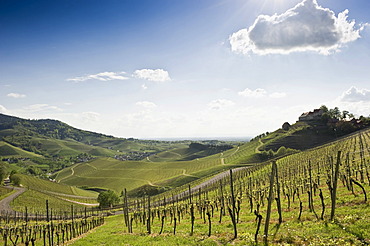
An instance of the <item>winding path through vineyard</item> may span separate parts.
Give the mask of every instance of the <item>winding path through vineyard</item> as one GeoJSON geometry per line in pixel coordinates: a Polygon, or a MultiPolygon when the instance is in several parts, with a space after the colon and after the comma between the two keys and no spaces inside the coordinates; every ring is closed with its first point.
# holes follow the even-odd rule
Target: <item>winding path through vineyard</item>
{"type": "Polygon", "coordinates": [[[260,137],[258,140],[259,141],[259,145],[256,147],[255,152],[256,153],[261,153],[260,149],[259,151],[260,147],[262,147],[264,144],[261,139],[260,137]]]}
{"type": "Polygon", "coordinates": [[[4,211],[10,213],[15,211],[10,207],[10,203],[16,198],[24,192],[27,190],[25,188],[13,187],[8,186],[4,186],[5,188],[10,189],[16,190],[16,192],[1,200],[0,201],[0,211],[4,211]]]}

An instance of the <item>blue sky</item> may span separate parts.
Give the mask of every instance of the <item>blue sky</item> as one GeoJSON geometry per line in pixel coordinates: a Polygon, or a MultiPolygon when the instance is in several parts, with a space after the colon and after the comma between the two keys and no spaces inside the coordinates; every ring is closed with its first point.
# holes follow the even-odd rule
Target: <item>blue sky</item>
{"type": "Polygon", "coordinates": [[[0,0],[0,112],[29,119],[51,118],[63,121],[75,127],[121,137],[152,138],[167,137],[235,137],[252,136],[279,128],[286,120],[293,124],[302,112],[310,111],[324,104],[353,112],[358,115],[370,115],[370,36],[369,21],[370,2],[366,0],[261,0],[148,0],[90,1],[76,0],[34,1],[30,0],[8,1],[0,0]]]}

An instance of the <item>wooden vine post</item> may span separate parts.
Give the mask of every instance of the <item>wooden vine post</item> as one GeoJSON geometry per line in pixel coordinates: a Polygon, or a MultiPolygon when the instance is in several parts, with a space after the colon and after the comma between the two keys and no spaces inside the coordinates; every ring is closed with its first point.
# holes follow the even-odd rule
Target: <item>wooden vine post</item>
{"type": "Polygon", "coordinates": [[[336,199],[337,183],[339,174],[339,170],[341,155],[341,151],[338,151],[337,158],[337,160],[335,168],[333,184],[333,187],[331,199],[332,206],[331,207],[331,214],[330,219],[331,221],[334,220],[335,212],[336,203],[336,199]]]}
{"type": "Polygon", "coordinates": [[[277,165],[275,161],[274,160],[273,164],[275,167],[275,175],[276,183],[277,199],[276,197],[277,206],[279,217],[279,223],[280,225],[283,221],[282,214],[281,204],[280,193],[280,185],[278,179],[278,174],[277,165]]]}
{"type": "Polygon", "coordinates": [[[190,236],[192,236],[194,232],[194,223],[195,219],[194,212],[194,206],[192,200],[191,187],[189,184],[188,190],[189,188],[190,208],[191,224],[191,229],[190,236]]]}
{"type": "Polygon", "coordinates": [[[147,230],[148,234],[151,234],[151,209],[150,200],[150,196],[148,196],[148,213],[147,226],[147,230]]]}
{"type": "Polygon", "coordinates": [[[236,218],[236,213],[235,200],[234,191],[233,182],[232,169],[230,169],[230,183],[231,195],[232,209],[229,208],[229,212],[232,220],[234,231],[234,239],[238,238],[237,237],[237,233],[236,218]]]}
{"type": "Polygon", "coordinates": [[[125,225],[127,226],[129,234],[130,233],[132,233],[132,225],[130,219],[129,220],[128,204],[127,191],[125,187],[124,192],[124,204],[123,209],[125,225]]]}
{"type": "Polygon", "coordinates": [[[268,237],[269,223],[271,211],[272,201],[273,203],[273,198],[274,194],[273,193],[274,183],[274,179],[276,175],[277,167],[276,162],[273,162],[272,165],[272,169],[270,177],[270,182],[269,193],[267,210],[266,217],[264,235],[264,244],[267,245],[268,243],[268,237]]]}

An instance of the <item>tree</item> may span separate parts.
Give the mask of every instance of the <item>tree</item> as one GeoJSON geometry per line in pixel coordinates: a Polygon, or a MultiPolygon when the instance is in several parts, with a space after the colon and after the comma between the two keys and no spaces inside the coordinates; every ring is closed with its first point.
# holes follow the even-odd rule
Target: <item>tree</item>
{"type": "Polygon", "coordinates": [[[2,184],[4,180],[5,179],[7,174],[6,170],[4,166],[1,166],[0,169],[0,184],[2,184]]]}
{"type": "Polygon", "coordinates": [[[286,147],[285,146],[281,146],[277,151],[275,155],[279,157],[285,155],[287,151],[286,147]]]}
{"type": "Polygon", "coordinates": [[[342,114],[341,113],[341,112],[338,107],[333,108],[335,109],[330,109],[329,112],[330,117],[336,119],[340,119],[342,114]]]}
{"type": "Polygon", "coordinates": [[[115,192],[111,190],[107,190],[100,193],[97,199],[98,202],[100,207],[110,207],[119,202],[119,197],[115,192]]]}
{"type": "Polygon", "coordinates": [[[322,105],[320,108],[323,112],[324,113],[328,113],[329,110],[326,105],[322,105]]]}
{"type": "Polygon", "coordinates": [[[344,111],[343,109],[341,118],[342,120],[347,118],[348,115],[349,117],[349,111],[345,110],[344,111]]]}
{"type": "Polygon", "coordinates": [[[21,184],[21,178],[19,174],[14,174],[9,176],[10,180],[10,181],[13,185],[18,186],[21,184]]]}

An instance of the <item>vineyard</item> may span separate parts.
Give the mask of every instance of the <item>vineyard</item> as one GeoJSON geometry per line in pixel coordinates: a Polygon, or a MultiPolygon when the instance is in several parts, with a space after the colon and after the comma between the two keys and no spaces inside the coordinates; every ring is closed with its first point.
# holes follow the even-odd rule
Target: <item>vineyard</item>
{"type": "MultiPolygon", "coordinates": [[[[144,242],[153,245],[161,245],[165,240],[171,242],[192,245],[202,244],[211,245],[232,243],[237,245],[270,244],[323,245],[365,245],[370,243],[370,208],[367,196],[370,183],[370,131],[367,130],[319,147],[255,166],[230,170],[229,174],[217,180],[213,180],[195,188],[190,185],[183,189],[184,191],[178,194],[168,192],[163,195],[136,200],[124,199],[123,216],[109,218],[109,224],[99,228],[99,234],[114,233],[114,238],[108,237],[104,240],[130,240],[130,245],[139,245],[144,242]],[[109,227],[110,223],[118,223],[119,220],[123,228],[109,227]],[[146,235],[151,235],[150,239],[142,239],[146,235]]],[[[92,234],[77,241],[74,245],[88,245],[93,241],[100,244],[103,237],[92,234]]]]}
{"type": "MultiPolygon", "coordinates": [[[[12,207],[17,213],[4,212],[0,214],[1,243],[5,245],[61,245],[83,235],[79,240],[73,240],[73,245],[124,245],[128,241],[133,245],[161,245],[165,244],[202,245],[256,245],[260,244],[283,245],[287,244],[302,245],[370,245],[370,205],[368,197],[370,182],[370,130],[364,130],[318,147],[294,154],[280,157],[258,164],[253,164],[246,161],[255,158],[250,153],[258,153],[263,141],[256,141],[202,159],[182,162],[119,161],[112,158],[99,158],[67,168],[58,174],[58,179],[80,185],[88,181],[97,186],[102,182],[117,189],[116,181],[127,178],[132,181],[123,191],[122,203],[108,214],[93,208],[88,209],[83,205],[95,201],[96,194],[78,188],[36,179],[25,175],[21,176],[27,190],[11,203],[12,207]],[[151,197],[129,198],[130,189],[153,181],[160,183],[169,179],[174,183],[178,177],[196,178],[193,182],[151,197]],[[68,199],[82,203],[70,206],[68,199]],[[228,170],[215,176],[211,174],[223,170],[228,170]],[[94,228],[92,233],[84,234],[94,228]]],[[[3,197],[12,192],[4,190],[3,197]]]]}
{"type": "Polygon", "coordinates": [[[0,225],[1,241],[3,245],[61,245],[95,228],[104,224],[104,211],[91,209],[88,212],[87,209],[79,209],[71,205],[69,211],[58,211],[49,207],[49,201],[46,199],[45,207],[42,213],[29,213],[26,206],[24,212],[16,212],[12,213],[3,211],[0,215],[0,225]]]}

